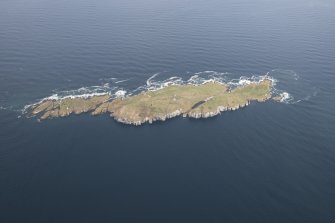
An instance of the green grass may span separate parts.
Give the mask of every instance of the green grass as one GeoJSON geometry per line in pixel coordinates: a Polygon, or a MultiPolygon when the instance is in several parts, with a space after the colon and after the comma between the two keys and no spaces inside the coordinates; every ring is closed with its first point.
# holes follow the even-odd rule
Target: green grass
{"type": "Polygon", "coordinates": [[[158,90],[141,92],[137,95],[115,99],[109,103],[108,100],[110,99],[108,95],[102,96],[96,96],[86,99],[80,98],[57,100],[49,100],[42,103],[33,108],[32,113],[35,114],[42,113],[42,118],[61,117],[66,116],[72,113],[79,114],[85,112],[92,111],[92,114],[98,114],[107,112],[111,112],[114,117],[118,119],[126,120],[130,122],[142,122],[146,119],[154,120],[161,118],[178,110],[184,114],[204,114],[210,112],[216,112],[218,107],[235,108],[246,105],[250,101],[265,101],[271,97],[271,92],[272,82],[269,80],[265,80],[259,83],[254,83],[238,87],[234,89],[229,89],[226,85],[215,82],[210,82],[200,85],[172,85],[158,90]],[[209,100],[192,109],[192,107],[198,103],[209,99],[209,100]]]}
{"type": "Polygon", "coordinates": [[[136,121],[146,118],[157,118],[173,112],[179,109],[182,113],[207,112],[215,112],[220,105],[228,108],[232,108],[245,105],[249,101],[255,100],[262,101],[267,99],[270,95],[271,81],[261,81],[259,84],[251,84],[239,87],[228,92],[228,88],[224,85],[216,82],[211,82],[201,85],[196,86],[192,85],[174,85],[155,91],[143,92],[137,95],[122,99],[117,99],[111,102],[110,110],[114,116],[122,117],[132,121],[136,121]],[[213,96],[213,98],[192,110],[192,106],[199,102],[208,98],[213,96]]]}

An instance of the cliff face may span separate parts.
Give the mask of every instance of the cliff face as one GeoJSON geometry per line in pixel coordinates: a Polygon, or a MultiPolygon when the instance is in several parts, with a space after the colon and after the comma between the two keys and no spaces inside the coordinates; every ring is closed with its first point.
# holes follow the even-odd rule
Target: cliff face
{"type": "Polygon", "coordinates": [[[272,82],[266,79],[257,83],[252,83],[238,87],[234,89],[229,89],[226,85],[212,81],[202,85],[174,85],[155,91],[148,91],[132,96],[113,99],[108,95],[93,96],[88,98],[68,98],[57,100],[45,100],[37,104],[31,108],[31,115],[40,115],[41,119],[61,117],[67,116],[73,114],[78,114],[90,112],[93,116],[105,113],[110,113],[113,118],[119,122],[127,124],[140,125],[144,123],[152,123],[156,121],[163,121],[178,116],[197,118],[207,118],[215,116],[225,111],[232,111],[247,106],[252,101],[263,102],[271,98],[271,92],[272,82]]]}
{"type": "Polygon", "coordinates": [[[132,119],[126,119],[122,114],[118,114],[118,115],[112,113],[111,116],[116,120],[119,122],[126,124],[140,125],[146,123],[150,123],[150,124],[156,121],[165,121],[165,120],[179,116],[188,117],[197,119],[202,118],[208,118],[213,117],[222,113],[222,112],[229,111],[234,111],[238,109],[243,108],[249,105],[251,103],[248,101],[244,104],[243,104],[233,107],[218,106],[215,110],[206,112],[198,111],[199,112],[195,111],[184,112],[181,110],[176,110],[176,111],[159,116],[151,117],[147,117],[140,119],[136,120],[132,119]]]}

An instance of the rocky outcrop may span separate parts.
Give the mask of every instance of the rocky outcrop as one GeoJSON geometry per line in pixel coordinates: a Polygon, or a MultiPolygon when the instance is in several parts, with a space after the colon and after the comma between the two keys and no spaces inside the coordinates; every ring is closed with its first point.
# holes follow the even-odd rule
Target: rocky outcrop
{"type": "Polygon", "coordinates": [[[208,118],[216,116],[220,114],[225,111],[234,111],[238,109],[243,108],[249,105],[251,103],[248,101],[244,104],[232,107],[218,106],[216,110],[205,112],[200,112],[190,111],[186,113],[181,111],[182,110],[177,110],[168,114],[154,117],[146,117],[142,119],[138,120],[132,120],[126,119],[119,115],[120,116],[114,116],[114,113],[110,115],[117,121],[125,124],[129,124],[138,126],[147,123],[151,124],[156,121],[165,121],[165,120],[179,116],[188,117],[197,119],[202,118],[208,118]]]}
{"type": "MultiPolygon", "coordinates": [[[[96,110],[99,107],[105,104],[109,97],[108,95],[103,95],[101,96],[96,96],[88,98],[66,98],[57,100],[55,99],[51,99],[42,101],[31,107],[31,114],[33,115],[42,114],[40,119],[44,119],[68,116],[72,114],[79,114],[88,112],[96,110]]],[[[97,111],[97,114],[102,112],[103,110],[101,107],[100,111],[97,111]]]]}
{"type": "Polygon", "coordinates": [[[202,85],[184,85],[167,87],[160,90],[143,92],[137,95],[119,98],[113,98],[109,95],[98,95],[84,98],[78,97],[70,97],[59,99],[48,99],[40,102],[31,107],[31,115],[40,115],[40,119],[44,119],[68,116],[72,114],[78,114],[90,112],[93,115],[108,113],[117,121],[125,124],[140,125],[147,123],[151,124],[156,121],[162,121],[179,116],[194,118],[210,118],[226,111],[234,111],[249,105],[251,101],[263,102],[271,98],[271,89],[272,83],[269,79],[260,82],[242,86],[233,89],[229,89],[224,84],[213,82],[202,85]]]}
{"type": "Polygon", "coordinates": [[[156,121],[164,121],[171,118],[178,116],[179,116],[183,113],[182,112],[181,110],[176,110],[176,111],[163,115],[152,117],[146,117],[139,120],[131,120],[123,117],[119,115],[116,116],[116,115],[112,113],[111,116],[117,121],[125,124],[129,124],[136,125],[136,126],[141,125],[145,123],[147,123],[151,124],[156,121]]]}
{"type": "Polygon", "coordinates": [[[184,115],[184,117],[188,116],[189,117],[198,119],[199,118],[208,118],[213,117],[220,114],[225,111],[234,111],[241,108],[248,106],[250,102],[248,101],[244,104],[243,104],[236,106],[232,107],[218,106],[216,110],[205,112],[192,112],[192,111],[184,115]]]}

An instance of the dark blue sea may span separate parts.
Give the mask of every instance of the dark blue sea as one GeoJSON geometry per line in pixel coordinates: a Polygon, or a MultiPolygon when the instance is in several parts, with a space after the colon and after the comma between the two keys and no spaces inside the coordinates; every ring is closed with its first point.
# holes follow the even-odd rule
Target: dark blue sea
{"type": "Polygon", "coordinates": [[[117,222],[273,222],[335,223],[335,0],[92,0],[0,0],[0,223],[117,222]],[[248,107],[208,119],[175,118],[167,121],[135,127],[118,123],[106,114],[94,117],[87,114],[39,122],[36,117],[28,117],[23,108],[46,97],[124,91],[131,94],[153,83],[157,85],[176,79],[186,81],[194,77],[206,79],[218,77],[227,81],[257,78],[261,75],[267,75],[276,80],[276,91],[288,97],[282,102],[251,103],[248,107]]]}

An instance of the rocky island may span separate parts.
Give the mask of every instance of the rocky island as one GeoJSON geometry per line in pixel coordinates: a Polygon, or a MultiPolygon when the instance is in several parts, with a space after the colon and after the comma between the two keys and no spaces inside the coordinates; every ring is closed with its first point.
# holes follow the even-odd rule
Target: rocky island
{"type": "Polygon", "coordinates": [[[264,79],[257,82],[252,82],[233,88],[225,84],[214,81],[208,81],[199,85],[186,84],[178,85],[171,85],[155,90],[147,90],[132,96],[114,97],[109,94],[86,97],[71,97],[59,99],[46,99],[30,107],[29,113],[33,115],[38,115],[41,120],[52,118],[63,117],[73,114],[90,113],[93,115],[108,113],[116,120],[123,123],[136,125],[140,125],[147,122],[150,123],[159,120],[163,121],[169,118],[179,116],[197,118],[206,118],[214,116],[226,111],[235,110],[247,106],[251,101],[263,102],[271,98],[272,80],[268,79],[264,79]]]}

